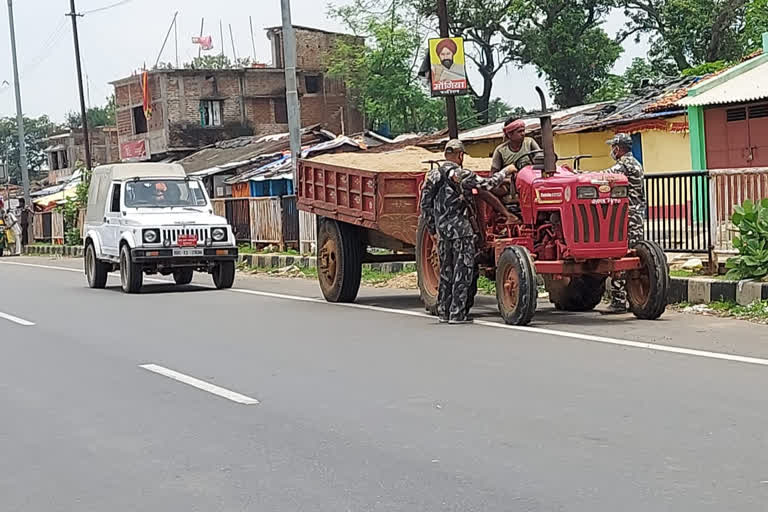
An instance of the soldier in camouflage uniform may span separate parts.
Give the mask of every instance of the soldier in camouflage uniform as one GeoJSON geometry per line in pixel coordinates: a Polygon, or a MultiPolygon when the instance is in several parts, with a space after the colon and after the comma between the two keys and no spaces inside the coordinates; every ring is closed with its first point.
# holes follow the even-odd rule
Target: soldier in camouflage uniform
{"type": "MultiPolygon", "coordinates": [[[[628,178],[629,184],[628,191],[629,205],[628,239],[630,248],[643,239],[644,235],[644,227],[643,223],[646,206],[645,197],[643,171],[642,164],[632,155],[632,141],[630,135],[623,133],[618,133],[606,143],[611,144],[611,156],[617,163],[603,172],[615,174],[623,174],[628,178]]],[[[626,279],[611,279],[611,304],[608,312],[615,313],[623,313],[627,311],[626,279]]]]}
{"type": "Polygon", "coordinates": [[[463,144],[455,138],[447,143],[445,149],[445,163],[427,174],[421,197],[420,208],[430,233],[437,234],[440,266],[440,279],[438,295],[438,314],[441,323],[461,324],[472,322],[468,315],[468,306],[475,266],[475,234],[469,212],[469,205],[472,200],[472,189],[492,190],[500,185],[508,173],[504,171],[498,172],[488,179],[482,178],[471,171],[462,168],[465,150],[463,144]]]}

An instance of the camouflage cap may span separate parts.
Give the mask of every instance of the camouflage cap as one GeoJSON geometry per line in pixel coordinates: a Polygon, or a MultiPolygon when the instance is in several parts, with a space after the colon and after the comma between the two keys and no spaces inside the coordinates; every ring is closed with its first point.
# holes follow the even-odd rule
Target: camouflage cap
{"type": "Polygon", "coordinates": [[[612,138],[605,142],[612,146],[623,146],[629,148],[631,148],[633,144],[632,141],[631,136],[625,133],[618,133],[612,138]]]}
{"type": "Polygon", "coordinates": [[[462,142],[458,139],[451,139],[446,143],[444,151],[446,153],[455,153],[459,152],[466,153],[465,148],[462,142]]]}

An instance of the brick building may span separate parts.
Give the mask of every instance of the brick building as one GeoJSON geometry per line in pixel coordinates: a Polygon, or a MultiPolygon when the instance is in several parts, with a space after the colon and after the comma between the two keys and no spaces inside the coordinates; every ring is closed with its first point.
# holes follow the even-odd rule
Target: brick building
{"type": "MultiPolygon", "coordinates": [[[[154,70],[147,73],[153,113],[148,120],[144,114],[141,75],[136,75],[113,82],[116,97],[118,134],[121,160],[156,160],[187,153],[215,142],[246,135],[263,135],[288,132],[286,98],[282,48],[282,29],[273,28],[266,31],[272,45],[273,67],[215,70],[188,69],[154,70]]],[[[296,27],[297,51],[297,77],[303,126],[321,123],[333,133],[353,133],[363,131],[363,118],[348,97],[343,82],[326,75],[325,59],[336,42],[341,39],[363,45],[363,38],[300,27],[296,27]]]]}
{"type": "MultiPolygon", "coordinates": [[[[52,136],[45,139],[47,146],[44,150],[48,160],[48,184],[54,185],[62,182],[72,175],[77,161],[85,163],[85,147],[82,131],[78,129],[65,133],[52,136]]],[[[93,165],[111,163],[120,161],[118,145],[117,129],[113,126],[98,126],[89,128],[89,138],[93,165]]]]}

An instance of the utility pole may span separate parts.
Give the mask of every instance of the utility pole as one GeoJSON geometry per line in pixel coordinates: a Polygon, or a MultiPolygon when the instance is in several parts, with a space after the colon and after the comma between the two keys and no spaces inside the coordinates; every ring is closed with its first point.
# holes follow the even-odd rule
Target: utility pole
{"type": "Polygon", "coordinates": [[[85,162],[87,170],[92,170],[92,165],[91,153],[87,115],[83,83],[77,23],[77,17],[82,16],[76,12],[75,5],[75,0],[70,0],[71,12],[66,15],[71,16],[72,24],[77,76],[80,100],[82,129],[84,141],[85,162]]]}
{"type": "Polygon", "coordinates": [[[19,165],[21,170],[23,191],[26,205],[31,205],[29,176],[28,171],[26,153],[25,136],[20,88],[20,83],[18,69],[14,22],[12,0],[8,0],[8,10],[10,29],[10,35],[12,58],[14,77],[15,95],[17,115],[17,127],[19,147],[19,165]]]}
{"type": "Polygon", "coordinates": [[[256,53],[255,40],[253,30],[252,18],[253,17],[249,16],[250,31],[251,41],[252,39],[253,57],[253,61],[255,64],[256,60],[256,53]]]}
{"type": "Polygon", "coordinates": [[[295,34],[291,19],[290,0],[281,0],[284,63],[285,69],[286,95],[287,109],[294,180],[294,187],[298,187],[299,183],[298,170],[298,161],[301,151],[301,121],[296,78],[296,45],[295,34]]]}
{"type": "MultiPolygon", "coordinates": [[[[446,104],[446,110],[448,125],[449,138],[454,139],[458,138],[458,130],[457,119],[456,102],[454,96],[446,96],[445,100],[446,104]]],[[[445,38],[450,37],[449,32],[449,24],[446,0],[437,0],[437,12],[439,20],[440,37],[445,38]]]]}

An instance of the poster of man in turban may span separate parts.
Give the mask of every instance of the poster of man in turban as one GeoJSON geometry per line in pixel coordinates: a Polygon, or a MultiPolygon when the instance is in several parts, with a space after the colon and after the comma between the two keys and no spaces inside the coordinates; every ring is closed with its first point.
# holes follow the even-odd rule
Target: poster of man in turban
{"type": "Polygon", "coordinates": [[[463,38],[441,38],[429,40],[431,72],[431,88],[432,96],[460,95],[466,93],[468,89],[465,66],[465,59],[463,38]]]}

